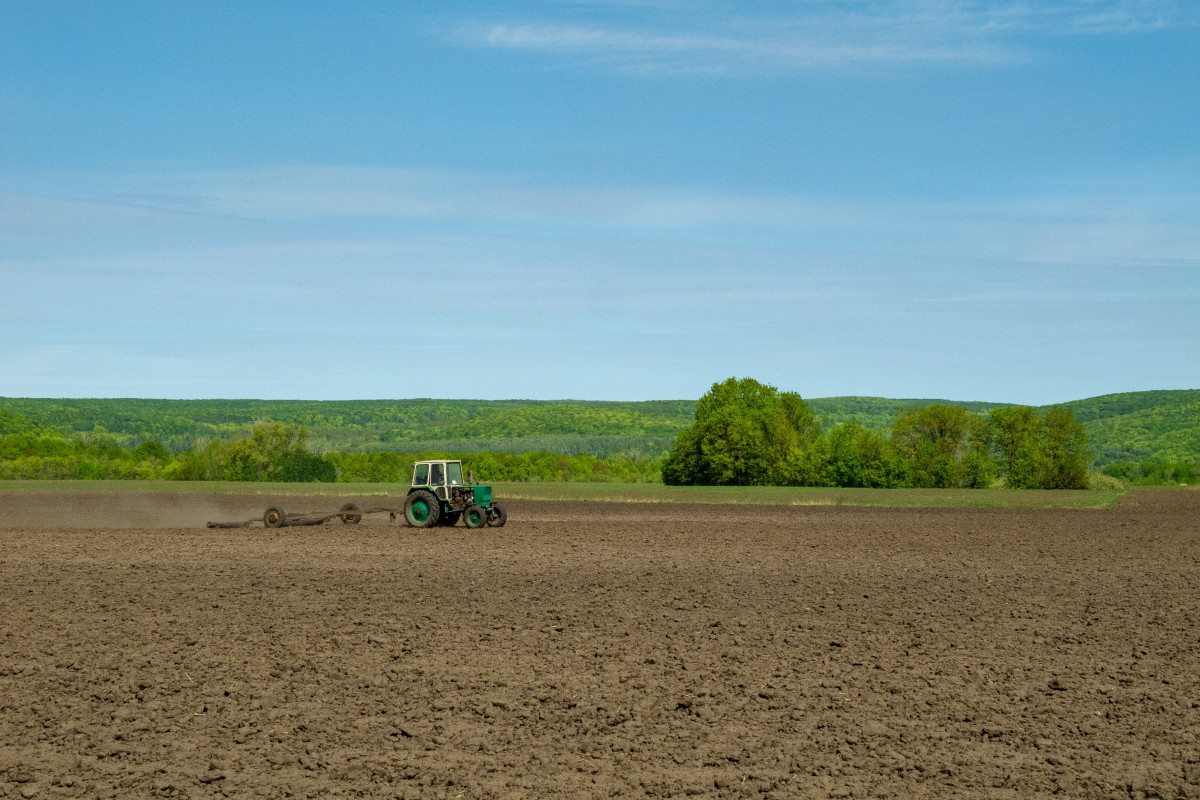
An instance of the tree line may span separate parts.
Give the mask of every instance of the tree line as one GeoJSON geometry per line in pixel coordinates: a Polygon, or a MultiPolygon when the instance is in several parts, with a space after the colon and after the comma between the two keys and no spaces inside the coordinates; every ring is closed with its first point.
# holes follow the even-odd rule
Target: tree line
{"type": "Polygon", "coordinates": [[[341,452],[313,453],[306,428],[263,419],[254,424],[248,436],[230,440],[201,440],[191,449],[174,454],[156,440],[146,440],[134,447],[124,447],[116,437],[101,433],[86,433],[68,437],[43,431],[0,436],[0,479],[92,479],[284,482],[367,482],[408,483],[414,461],[432,458],[459,458],[482,481],[529,481],[660,482],[661,459],[632,453],[604,458],[546,452],[505,453],[489,452],[341,452]]]}
{"type": "Polygon", "coordinates": [[[871,430],[856,421],[846,422],[826,432],[801,396],[749,379],[732,378],[714,385],[697,403],[694,423],[679,434],[662,468],[664,483],[679,485],[772,485],[889,488],[985,488],[1003,485],[1010,488],[1067,489],[1088,488],[1091,455],[1086,432],[1068,409],[1055,407],[1043,411],[1021,406],[994,408],[984,416],[953,405],[940,404],[902,409],[888,432],[871,430]]]}
{"type": "Polygon", "coordinates": [[[523,400],[493,401],[429,399],[334,401],[251,400],[56,399],[0,398],[0,432],[25,432],[31,424],[62,433],[107,433],[128,448],[152,438],[175,454],[192,448],[198,438],[231,440],[248,436],[257,420],[270,419],[306,429],[310,445],[329,450],[401,449],[415,443],[429,442],[539,438],[529,450],[547,447],[557,451],[577,448],[579,439],[622,436],[669,440],[690,421],[695,403],[688,401],[545,401],[523,400]]]}
{"type": "MultiPolygon", "coordinates": [[[[158,442],[175,455],[195,448],[197,440],[232,440],[249,436],[256,421],[267,419],[305,428],[309,448],[317,451],[510,452],[542,451],[607,458],[632,451],[663,457],[678,434],[694,423],[697,400],[618,402],[609,401],[461,400],[426,399],[325,401],[208,399],[204,400],[6,398],[0,396],[0,433],[101,434],[111,435],[120,446],[131,449],[150,439],[158,442]]],[[[1063,403],[1084,426],[1092,445],[1094,470],[1120,462],[1143,464],[1200,463],[1200,390],[1169,390],[1108,395],[1063,403]]],[[[901,409],[937,405],[959,407],[982,416],[1011,404],[921,399],[899,400],[875,397],[830,397],[805,400],[825,434],[852,420],[888,438],[901,409]]],[[[1146,475],[1167,474],[1154,467],[1146,467],[1146,475]]]]}
{"type": "MultiPolygon", "coordinates": [[[[538,450],[518,451],[522,439],[484,440],[457,439],[366,451],[334,450],[312,438],[305,426],[260,418],[243,436],[193,439],[189,448],[176,451],[157,440],[96,432],[66,434],[10,410],[0,409],[0,479],[137,479],[256,481],[407,482],[415,459],[439,457],[461,458],[484,481],[588,481],[872,487],[947,487],[1082,488],[1089,482],[1088,437],[1069,409],[996,406],[982,414],[943,402],[900,409],[889,429],[877,431],[854,419],[831,427],[798,396],[746,379],[730,378],[693,403],[692,421],[673,442],[668,437],[545,435],[538,450]],[[561,437],[571,437],[570,448],[553,449],[561,437]]],[[[1102,473],[1128,484],[1196,483],[1197,465],[1190,461],[1128,460],[1106,466],[1102,473]]],[[[674,401],[655,410],[662,413],[679,411],[674,401]]]]}
{"type": "Polygon", "coordinates": [[[1123,461],[1105,466],[1101,471],[1105,475],[1112,477],[1130,485],[1148,485],[1181,484],[1195,485],[1200,477],[1200,465],[1188,462],[1137,462],[1123,461]]]}

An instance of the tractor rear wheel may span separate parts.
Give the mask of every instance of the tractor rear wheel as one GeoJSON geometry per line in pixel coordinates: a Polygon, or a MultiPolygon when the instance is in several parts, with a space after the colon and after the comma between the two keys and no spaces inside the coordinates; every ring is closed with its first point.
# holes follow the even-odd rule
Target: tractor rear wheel
{"type": "Polygon", "coordinates": [[[506,511],[499,505],[493,504],[487,514],[487,525],[494,527],[504,527],[507,517],[506,511]]]}
{"type": "Polygon", "coordinates": [[[408,496],[405,505],[405,520],[410,527],[427,528],[437,524],[440,513],[440,503],[432,493],[423,490],[414,492],[408,496]]]}
{"type": "Polygon", "coordinates": [[[358,524],[362,518],[362,514],[357,512],[361,511],[356,503],[346,503],[341,507],[339,517],[344,524],[358,524]]]}
{"type": "Polygon", "coordinates": [[[476,529],[484,527],[487,523],[488,516],[486,510],[477,505],[470,505],[463,513],[463,517],[467,528],[476,529]]]}
{"type": "Polygon", "coordinates": [[[264,526],[268,528],[278,528],[286,526],[287,520],[285,511],[280,506],[270,506],[265,511],[263,517],[264,526]]]}

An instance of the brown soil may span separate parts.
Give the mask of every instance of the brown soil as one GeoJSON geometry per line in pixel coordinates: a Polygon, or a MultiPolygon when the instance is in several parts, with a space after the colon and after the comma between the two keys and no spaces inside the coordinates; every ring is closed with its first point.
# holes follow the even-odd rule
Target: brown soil
{"type": "MultiPolygon", "coordinates": [[[[1137,494],[1112,511],[1001,511],[512,503],[506,529],[413,531],[374,517],[357,526],[207,531],[204,521],[258,516],[269,501],[258,497],[0,494],[0,797],[668,797],[1131,797],[1200,798],[1200,491],[1137,494]]],[[[290,499],[284,506],[339,507],[341,499],[290,499]]]]}

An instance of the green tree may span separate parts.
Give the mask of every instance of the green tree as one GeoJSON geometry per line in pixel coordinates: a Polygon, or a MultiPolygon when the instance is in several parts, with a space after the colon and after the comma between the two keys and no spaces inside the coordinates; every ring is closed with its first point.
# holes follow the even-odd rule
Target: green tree
{"type": "Polygon", "coordinates": [[[1038,417],[1035,409],[1025,406],[992,409],[988,416],[988,436],[991,447],[1000,463],[1008,488],[1039,488],[1044,470],[1042,446],[1042,420],[1038,417]]]}
{"type": "Polygon", "coordinates": [[[730,378],[714,385],[697,403],[695,422],[679,435],[663,467],[664,483],[680,485],[775,485],[793,483],[803,452],[820,434],[812,412],[797,393],[779,392],[775,387],[749,379],[730,378]]]}
{"type": "Polygon", "coordinates": [[[164,476],[176,480],[279,481],[332,481],[337,479],[337,470],[332,462],[309,452],[306,447],[307,431],[302,427],[263,419],[255,422],[249,437],[228,441],[198,442],[193,450],[176,457],[163,472],[164,476]]]}
{"type": "Polygon", "coordinates": [[[1070,489],[1087,488],[1091,451],[1086,431],[1070,410],[1062,407],[1053,407],[1040,416],[1035,409],[1028,407],[994,408],[988,415],[987,428],[989,443],[999,462],[1007,485],[1012,488],[1043,489],[1070,489]]]}
{"type": "Polygon", "coordinates": [[[1083,489],[1088,487],[1088,469],[1091,459],[1091,452],[1088,438],[1082,424],[1078,422],[1070,410],[1062,407],[1053,407],[1046,412],[1043,430],[1043,465],[1042,488],[1053,489],[1083,489]]]}
{"type": "Polygon", "coordinates": [[[169,461],[171,457],[166,448],[159,442],[152,439],[147,439],[135,448],[134,453],[141,457],[153,459],[157,461],[165,463],[169,461]]]}
{"type": "Polygon", "coordinates": [[[914,407],[903,410],[893,425],[891,441],[899,453],[910,465],[912,485],[922,488],[981,488],[989,485],[995,473],[995,467],[987,452],[988,443],[986,423],[981,417],[961,407],[933,404],[924,408],[914,407]]]}
{"type": "Polygon", "coordinates": [[[856,420],[838,426],[828,436],[828,453],[825,468],[825,483],[831,486],[873,488],[888,488],[907,486],[909,479],[909,468],[892,443],[878,432],[866,429],[856,420]]]}
{"type": "Polygon", "coordinates": [[[271,480],[286,482],[335,482],[338,475],[333,464],[325,458],[303,450],[292,449],[276,456],[272,462],[268,473],[271,480]]]}

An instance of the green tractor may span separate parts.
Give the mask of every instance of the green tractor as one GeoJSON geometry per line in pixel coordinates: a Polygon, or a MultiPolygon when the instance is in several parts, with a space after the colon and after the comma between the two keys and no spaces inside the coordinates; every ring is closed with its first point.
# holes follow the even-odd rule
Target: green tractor
{"type": "Polygon", "coordinates": [[[439,525],[454,526],[461,517],[468,528],[477,529],[485,526],[502,527],[506,521],[506,511],[492,500],[492,486],[465,482],[461,460],[431,460],[415,462],[411,485],[404,507],[405,520],[409,526],[423,528],[439,525]]]}

